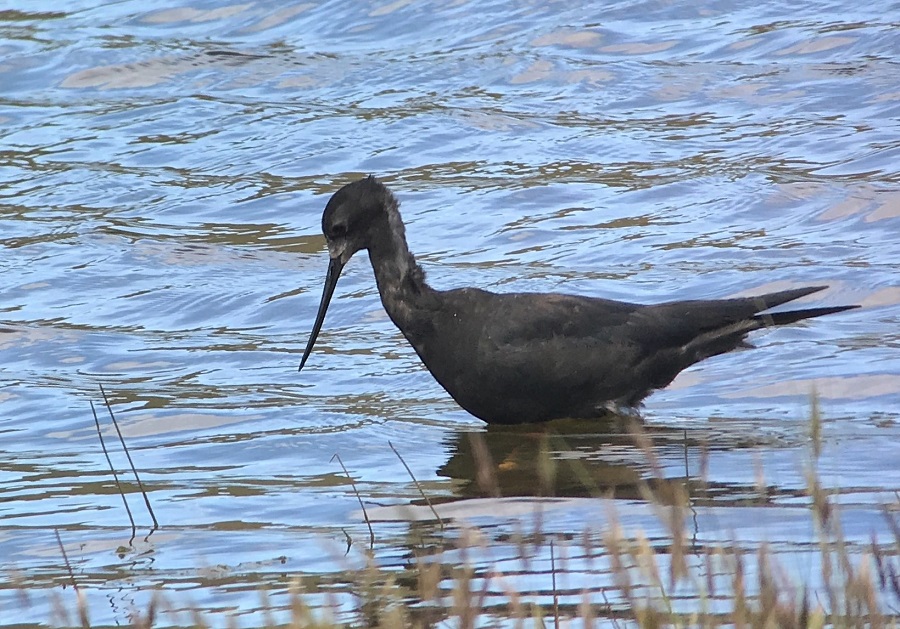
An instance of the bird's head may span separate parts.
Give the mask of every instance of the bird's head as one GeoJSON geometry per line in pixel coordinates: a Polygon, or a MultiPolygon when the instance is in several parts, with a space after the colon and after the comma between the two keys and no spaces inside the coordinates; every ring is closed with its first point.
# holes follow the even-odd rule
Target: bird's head
{"type": "Polygon", "coordinates": [[[343,186],[328,201],[322,217],[322,229],[328,247],[330,259],[327,271],[321,300],[313,328],[300,364],[301,371],[307,361],[322,325],[329,304],[343,267],[356,252],[370,247],[374,238],[384,233],[382,227],[390,224],[390,214],[398,215],[396,211],[397,203],[390,191],[371,175],[343,186]]]}
{"type": "Polygon", "coordinates": [[[327,203],[322,219],[322,228],[332,260],[338,259],[342,267],[358,251],[369,247],[377,225],[387,219],[390,208],[396,208],[396,202],[390,191],[372,176],[355,181],[340,188],[327,203]]]}

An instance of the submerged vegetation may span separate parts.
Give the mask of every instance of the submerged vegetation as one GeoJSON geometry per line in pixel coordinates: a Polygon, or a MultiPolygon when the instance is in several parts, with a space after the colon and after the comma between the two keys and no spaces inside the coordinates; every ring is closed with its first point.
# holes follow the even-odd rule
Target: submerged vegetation
{"type": "MultiPolygon", "coordinates": [[[[559,626],[576,620],[585,626],[600,624],[616,627],[751,627],[755,628],[890,627],[900,626],[900,501],[882,505],[890,539],[872,538],[867,546],[845,538],[838,501],[822,484],[819,467],[822,445],[822,423],[814,399],[809,426],[804,510],[815,531],[815,540],[809,539],[808,564],[815,571],[802,580],[767,542],[748,546],[745,540],[698,541],[688,527],[698,505],[694,483],[668,481],[657,462],[651,437],[635,424],[631,435],[645,456],[652,477],[640,482],[641,497],[654,511],[666,535],[653,537],[624,524],[616,501],[598,493],[592,499],[596,509],[603,511],[603,524],[574,535],[549,531],[537,500],[532,518],[517,534],[499,537],[483,528],[449,523],[421,489],[424,504],[415,520],[428,519],[441,525],[411,533],[420,535],[403,569],[383,567],[364,502],[360,501],[370,536],[370,544],[347,537],[348,545],[362,545],[363,564],[327,580],[285,576],[283,592],[259,591],[263,622],[247,625],[235,612],[208,613],[176,603],[175,596],[156,592],[145,609],[130,611],[131,627],[335,627],[339,626],[428,627],[450,622],[452,626],[559,626]],[[499,544],[516,551],[491,564],[486,559],[499,544]],[[336,584],[351,595],[352,605],[337,596],[336,584]],[[540,575],[541,586],[527,588],[528,576],[540,575]]],[[[55,594],[54,626],[92,627],[88,605],[70,568],[71,590],[55,594]]],[[[496,467],[482,441],[475,437],[472,446],[478,488],[486,500],[501,501],[496,467]]],[[[534,493],[547,496],[559,466],[579,463],[553,457],[545,436],[536,467],[541,480],[534,493]]],[[[756,491],[766,493],[760,469],[756,491]]],[[[704,465],[698,486],[706,486],[704,465]]],[[[23,589],[22,606],[29,603],[23,589]]]]}

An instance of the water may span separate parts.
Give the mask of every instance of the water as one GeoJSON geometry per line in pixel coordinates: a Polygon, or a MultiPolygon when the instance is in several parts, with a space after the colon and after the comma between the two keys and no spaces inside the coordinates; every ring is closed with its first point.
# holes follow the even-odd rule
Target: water
{"type": "MultiPolygon", "coordinates": [[[[700,533],[714,538],[756,503],[756,469],[764,468],[769,501],[788,520],[802,499],[809,391],[817,389],[825,422],[823,477],[844,503],[852,541],[863,544],[885,525],[877,505],[896,500],[900,435],[900,169],[897,6],[876,2],[852,10],[842,3],[706,3],[620,2],[605,6],[567,2],[179,3],[34,1],[0,9],[0,510],[1,623],[52,623],[53,599],[71,600],[53,529],[58,529],[96,624],[122,624],[157,586],[179,605],[238,610],[241,623],[260,622],[260,586],[282,607],[291,578],[337,584],[360,563],[368,535],[352,488],[333,455],[339,453],[367,506],[409,505],[421,496],[388,444],[393,444],[434,501],[477,497],[468,433],[485,430],[435,384],[382,311],[364,255],[347,267],[314,354],[301,376],[295,371],[314,317],[327,260],[318,222],[329,193],[358,175],[375,172],[399,195],[412,249],[437,288],[471,285],[498,290],[554,290],[638,301],[726,296],[813,283],[832,286],[815,303],[862,303],[863,309],[753,337],[760,348],[709,360],[649,399],[644,413],[666,478],[696,479],[708,443],[711,492],[701,501],[717,515],[700,533]],[[148,518],[131,480],[125,487],[141,529],[135,541],[96,438],[89,401],[101,408],[100,383],[110,396],[162,527],[147,539],[148,518]],[[345,558],[345,530],[354,542],[345,558]]],[[[591,491],[614,486],[625,509],[650,471],[643,454],[626,439],[576,425],[550,444],[560,470],[582,470],[558,475],[555,494],[580,498],[555,509],[553,532],[576,534],[593,521],[591,491]]],[[[485,432],[505,497],[534,494],[535,437],[485,432]]],[[[418,527],[388,512],[375,525],[377,559],[388,569],[402,569],[418,527]]],[[[760,517],[745,541],[774,540],[788,565],[810,569],[804,543],[812,536],[760,517]]],[[[504,558],[503,537],[531,519],[532,503],[509,497],[519,512],[488,511],[476,517],[504,558]]],[[[546,587],[546,571],[523,572],[523,589],[546,587]]],[[[638,509],[632,523],[660,536],[657,522],[638,509]]],[[[606,571],[589,571],[593,583],[610,583],[606,571]]]]}

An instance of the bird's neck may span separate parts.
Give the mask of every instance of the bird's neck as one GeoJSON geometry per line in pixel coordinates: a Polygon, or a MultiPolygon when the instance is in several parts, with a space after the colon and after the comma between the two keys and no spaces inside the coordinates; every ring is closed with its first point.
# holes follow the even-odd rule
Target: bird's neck
{"type": "Polygon", "coordinates": [[[400,321],[409,315],[409,311],[422,296],[433,291],[425,282],[425,274],[409,250],[406,240],[404,227],[396,208],[391,208],[386,217],[376,228],[375,233],[368,250],[382,302],[391,318],[399,325],[400,321]]]}

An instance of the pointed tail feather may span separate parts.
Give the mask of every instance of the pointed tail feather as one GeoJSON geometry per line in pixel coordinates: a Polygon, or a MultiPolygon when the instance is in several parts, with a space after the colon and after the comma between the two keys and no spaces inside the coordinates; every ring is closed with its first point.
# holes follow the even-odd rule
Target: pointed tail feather
{"type": "Polygon", "coordinates": [[[760,311],[775,307],[782,304],[795,300],[810,294],[821,291],[829,287],[826,285],[820,285],[784,290],[748,298],[758,303],[760,311]]]}
{"type": "MultiPolygon", "coordinates": [[[[790,324],[801,320],[835,313],[859,307],[857,304],[848,306],[823,307],[771,313],[766,312],[755,315],[751,318],[763,327],[767,327],[790,324]]],[[[759,311],[766,310],[826,289],[828,285],[818,285],[769,293],[753,298],[759,305],[759,311]]]]}
{"type": "Polygon", "coordinates": [[[793,323],[801,320],[841,312],[852,309],[859,308],[859,304],[846,306],[823,307],[781,312],[758,314],[752,318],[765,327],[784,325],[793,323]]]}

